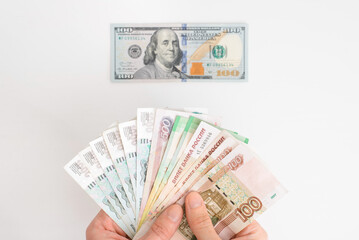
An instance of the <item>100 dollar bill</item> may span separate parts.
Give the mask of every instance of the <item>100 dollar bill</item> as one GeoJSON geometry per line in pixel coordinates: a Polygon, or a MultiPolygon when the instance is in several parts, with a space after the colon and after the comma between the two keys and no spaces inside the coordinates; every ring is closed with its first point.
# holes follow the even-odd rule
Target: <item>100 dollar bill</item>
{"type": "Polygon", "coordinates": [[[202,81],[207,80],[228,81],[235,81],[240,82],[247,81],[247,38],[248,26],[245,24],[234,23],[228,24],[189,24],[184,23],[180,24],[111,24],[111,81],[120,82],[131,80],[157,80],[202,81]]]}

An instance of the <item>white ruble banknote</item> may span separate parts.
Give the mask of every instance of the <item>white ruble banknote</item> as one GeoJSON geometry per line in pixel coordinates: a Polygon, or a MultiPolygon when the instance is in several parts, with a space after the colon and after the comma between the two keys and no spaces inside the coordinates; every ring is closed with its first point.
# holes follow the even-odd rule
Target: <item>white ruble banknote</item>
{"type": "Polygon", "coordinates": [[[157,192],[162,192],[163,189],[167,183],[168,179],[170,176],[177,162],[179,157],[181,156],[188,144],[197,128],[199,124],[202,120],[201,119],[190,116],[183,131],[181,135],[181,138],[178,143],[175,151],[169,162],[165,162],[166,166],[166,170],[163,177],[162,178],[159,186],[157,190],[157,192]]]}
{"type": "Polygon", "coordinates": [[[136,220],[134,212],[125,192],[125,191],[118,174],[116,170],[106,147],[105,141],[104,141],[103,137],[99,137],[89,143],[93,153],[99,162],[107,177],[115,193],[118,197],[123,207],[131,220],[133,225],[136,226],[136,220]]]}
{"type": "MultiPolygon", "coordinates": [[[[162,163],[160,164],[165,164],[166,170],[160,184],[158,191],[161,192],[163,188],[167,183],[168,179],[170,176],[179,158],[183,153],[185,149],[189,143],[194,133],[198,127],[201,121],[204,120],[208,123],[213,124],[218,128],[221,129],[219,126],[221,121],[219,117],[215,117],[208,115],[203,115],[195,117],[191,116],[190,116],[182,133],[181,134],[181,138],[178,143],[178,144],[175,142],[177,145],[176,149],[172,157],[169,162],[162,163]]],[[[169,146],[167,147],[171,147],[173,146],[169,146]]]]}
{"type": "MultiPolygon", "coordinates": [[[[173,126],[175,117],[178,115],[184,114],[186,116],[189,114],[187,113],[165,109],[156,109],[155,118],[153,128],[152,139],[150,153],[147,164],[147,168],[146,179],[143,191],[142,200],[138,216],[140,220],[144,210],[157,173],[165,148],[173,126]]],[[[141,221],[138,221],[140,227],[141,221]]]]}
{"type": "MultiPolygon", "coordinates": [[[[195,191],[199,192],[204,201],[215,230],[221,239],[228,240],[232,238],[235,234],[239,232],[286,194],[286,190],[265,166],[259,158],[246,144],[239,142],[239,145],[235,148],[196,183],[192,186],[191,191],[195,191]]],[[[189,240],[195,238],[184,215],[177,231],[171,239],[176,240],[189,240]]],[[[138,239],[146,233],[156,219],[156,217],[144,224],[134,239],[138,239]]],[[[183,206],[185,197],[182,197],[177,203],[183,206]]]]}
{"type": "Polygon", "coordinates": [[[143,192],[143,196],[139,213],[139,217],[142,219],[139,222],[139,226],[141,225],[142,221],[141,221],[144,216],[143,212],[147,203],[148,199],[150,193],[161,162],[164,153],[176,116],[181,116],[186,117],[193,116],[206,118],[208,115],[193,113],[169,110],[170,109],[157,109],[156,111],[154,124],[150,154],[148,161],[148,164],[145,184],[143,192]]]}
{"type": "Polygon", "coordinates": [[[172,158],[178,145],[180,139],[185,128],[187,121],[188,123],[188,118],[179,116],[177,116],[174,123],[164,154],[160,165],[150,194],[147,203],[145,207],[144,213],[147,214],[150,209],[151,209],[154,202],[158,197],[158,196],[161,192],[162,189],[159,189],[160,184],[166,171],[170,161],[172,158]]]}
{"type": "Polygon", "coordinates": [[[134,234],[136,231],[136,227],[132,223],[131,219],[127,214],[118,197],[112,187],[110,183],[99,162],[93,153],[91,147],[87,147],[86,149],[82,150],[79,154],[83,159],[85,164],[89,170],[94,179],[106,196],[116,211],[121,217],[128,228],[134,234]]]}
{"type": "MultiPolygon", "coordinates": [[[[136,192],[137,165],[137,121],[135,120],[131,120],[133,121],[129,121],[118,124],[118,127],[123,146],[127,161],[127,165],[128,167],[131,180],[132,187],[135,194],[136,194],[136,192]]],[[[136,200],[135,198],[135,202],[136,204],[136,200]]],[[[135,208],[136,210],[136,205],[135,208]]]]}
{"type": "Polygon", "coordinates": [[[117,126],[104,131],[103,133],[103,137],[110,155],[120,179],[128,200],[130,201],[131,207],[135,212],[135,195],[132,186],[128,167],[127,166],[127,160],[124,152],[122,143],[117,126]]]}
{"type": "MultiPolygon", "coordinates": [[[[147,217],[160,194],[162,195],[163,191],[162,190],[167,182],[169,176],[173,169],[178,156],[179,152],[183,150],[189,141],[192,134],[198,126],[202,120],[210,122],[211,124],[220,125],[221,119],[220,117],[201,114],[190,113],[185,115],[187,119],[178,120],[180,124],[179,128],[176,127],[175,130],[180,130],[175,132],[173,138],[168,141],[166,148],[166,154],[168,148],[169,155],[164,156],[159,160],[161,170],[163,173],[157,170],[157,183],[155,180],[151,191],[151,198],[148,198],[147,203],[142,213],[141,221],[140,221],[139,227],[147,217]],[[188,142],[186,141],[188,138],[188,142]]],[[[183,116],[176,116],[179,117],[185,117],[183,116]]],[[[174,132],[173,128],[171,132],[174,132]]]]}
{"type": "Polygon", "coordinates": [[[150,153],[152,137],[153,128],[155,115],[155,108],[138,108],[137,111],[137,162],[136,167],[137,165],[136,201],[136,216],[138,220],[140,206],[142,201],[142,196],[146,177],[147,169],[148,158],[150,153]]]}
{"type": "Polygon", "coordinates": [[[97,204],[129,237],[133,238],[134,235],[132,230],[130,231],[126,224],[123,221],[120,214],[117,213],[113,206],[109,201],[107,197],[96,183],[85,164],[83,159],[78,155],[77,156],[70,161],[70,162],[65,165],[64,169],[97,204]]]}
{"type": "Polygon", "coordinates": [[[147,218],[154,214],[165,206],[166,202],[163,201],[167,199],[169,200],[173,197],[168,195],[171,191],[176,185],[180,179],[180,178],[192,164],[201,154],[214,139],[220,134],[221,130],[203,121],[202,121],[197,128],[188,144],[183,153],[178,160],[165,186],[162,190],[161,193],[149,212],[147,218]]]}
{"type": "Polygon", "coordinates": [[[247,39],[248,25],[240,23],[213,23],[209,24],[201,23],[173,23],[169,24],[111,24],[111,80],[117,82],[162,80],[183,81],[227,81],[242,82],[247,81],[247,39]],[[161,46],[162,51],[155,51],[158,44],[161,46]]]}
{"type": "Polygon", "coordinates": [[[175,186],[171,191],[166,197],[161,208],[155,213],[161,212],[165,208],[174,203],[184,195],[193,185],[197,181],[214,166],[222,159],[230,153],[235,147],[239,145],[239,140],[237,139],[231,134],[224,129],[207,147],[202,153],[181,175],[182,175],[175,186]]]}
{"type": "Polygon", "coordinates": [[[216,139],[211,142],[198,158],[193,160],[181,174],[181,178],[177,181],[176,185],[166,197],[165,200],[163,200],[161,208],[156,210],[156,212],[161,211],[166,207],[178,200],[191,186],[190,183],[191,183],[190,178],[193,182],[200,179],[193,180],[192,175],[203,174],[209,171],[210,167],[212,167],[214,162],[211,161],[213,156],[208,156],[216,147],[220,148],[214,153],[215,157],[217,153],[221,155],[217,159],[217,160],[221,159],[233,149],[233,147],[237,145],[239,141],[246,143],[248,143],[249,139],[238,134],[232,131],[226,130],[218,126],[214,126],[222,131],[217,137],[216,139]],[[220,147],[218,144],[222,143],[222,140],[224,140],[223,144],[220,147]],[[208,166],[207,165],[209,161],[212,165],[208,166]],[[222,152],[223,147],[227,148],[222,152]],[[203,169],[205,165],[208,168],[203,169]],[[203,166],[202,163],[206,163],[203,166]]]}

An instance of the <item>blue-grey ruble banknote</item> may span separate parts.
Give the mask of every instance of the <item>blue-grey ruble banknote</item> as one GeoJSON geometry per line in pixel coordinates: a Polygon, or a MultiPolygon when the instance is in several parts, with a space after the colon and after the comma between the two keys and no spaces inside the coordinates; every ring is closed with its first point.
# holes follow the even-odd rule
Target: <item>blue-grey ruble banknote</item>
{"type": "Polygon", "coordinates": [[[124,187],[122,183],[107,149],[107,147],[103,137],[99,137],[89,143],[90,146],[94,155],[97,159],[108,179],[123,208],[124,208],[127,214],[132,222],[135,227],[136,220],[135,215],[129,200],[125,192],[124,187]]]}
{"type": "Polygon", "coordinates": [[[92,148],[88,147],[81,151],[80,150],[79,156],[85,161],[83,161],[85,165],[88,169],[91,175],[95,181],[97,185],[98,185],[114,208],[117,213],[118,213],[130,232],[134,233],[136,232],[136,228],[132,222],[124,208],[119,200],[119,198],[114,191],[109,181],[98,160],[93,153],[92,148]]]}
{"type": "Polygon", "coordinates": [[[166,24],[111,24],[111,80],[117,82],[125,82],[139,80],[148,81],[152,80],[189,81],[223,81],[246,82],[248,74],[247,45],[248,25],[243,23],[197,24],[192,23],[166,24]]]}
{"type": "Polygon", "coordinates": [[[128,236],[133,237],[134,235],[133,231],[126,225],[121,217],[117,212],[106,196],[97,184],[95,180],[94,180],[85,164],[83,159],[78,155],[68,163],[64,167],[66,171],[86,192],[104,211],[108,216],[114,220],[114,221],[128,236]]]}
{"type": "Polygon", "coordinates": [[[136,119],[131,121],[124,122],[118,124],[118,127],[121,139],[123,146],[124,152],[126,156],[128,169],[130,176],[132,187],[133,190],[135,194],[135,199],[136,197],[136,190],[137,166],[136,168],[137,162],[137,123],[136,119]]]}
{"type": "MultiPolygon", "coordinates": [[[[136,163],[137,169],[136,204],[136,216],[138,216],[141,204],[147,171],[147,165],[151,147],[152,136],[155,114],[155,108],[138,108],[137,111],[137,165],[136,163]]],[[[136,219],[138,220],[140,216],[136,219]]]]}
{"type": "Polygon", "coordinates": [[[119,130],[118,130],[117,126],[104,131],[103,133],[103,137],[112,160],[121,182],[128,200],[130,203],[134,213],[135,213],[135,195],[133,190],[126,158],[123,145],[120,136],[119,130]]]}

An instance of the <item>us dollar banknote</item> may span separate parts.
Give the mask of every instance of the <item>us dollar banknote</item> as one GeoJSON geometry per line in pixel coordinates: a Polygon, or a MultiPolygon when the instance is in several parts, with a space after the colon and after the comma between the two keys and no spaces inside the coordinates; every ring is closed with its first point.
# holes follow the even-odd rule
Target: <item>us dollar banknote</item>
{"type": "Polygon", "coordinates": [[[111,80],[117,82],[122,82],[130,80],[159,80],[190,81],[233,81],[240,82],[247,81],[247,38],[248,26],[242,23],[200,24],[194,24],[181,23],[177,24],[111,24],[111,80]]]}

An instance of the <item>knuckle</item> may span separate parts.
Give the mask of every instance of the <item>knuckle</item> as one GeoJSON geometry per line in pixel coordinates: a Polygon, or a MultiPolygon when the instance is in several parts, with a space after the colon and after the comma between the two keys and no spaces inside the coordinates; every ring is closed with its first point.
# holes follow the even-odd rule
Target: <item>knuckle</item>
{"type": "Polygon", "coordinates": [[[156,220],[153,225],[151,227],[151,231],[161,239],[166,239],[170,237],[169,234],[168,228],[162,224],[157,222],[156,220]]]}
{"type": "Polygon", "coordinates": [[[206,212],[206,214],[197,214],[197,215],[192,217],[191,221],[190,221],[192,226],[197,229],[205,229],[212,228],[213,226],[211,221],[209,217],[206,212]]]}

